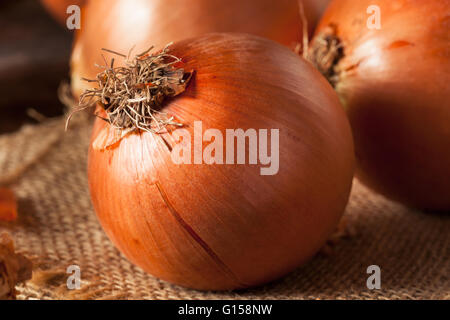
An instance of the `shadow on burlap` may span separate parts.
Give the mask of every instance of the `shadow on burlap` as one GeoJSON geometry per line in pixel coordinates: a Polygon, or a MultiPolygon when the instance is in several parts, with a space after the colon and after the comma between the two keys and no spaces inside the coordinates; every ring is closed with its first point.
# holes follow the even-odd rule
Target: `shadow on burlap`
{"type": "Polygon", "coordinates": [[[79,115],[69,132],[64,133],[64,119],[55,119],[36,126],[28,126],[11,135],[0,136],[0,179],[7,177],[14,182],[12,186],[19,198],[19,219],[16,223],[0,224],[0,232],[7,231],[13,235],[18,250],[33,259],[35,266],[33,280],[19,287],[18,299],[450,299],[450,283],[448,275],[450,268],[450,214],[428,214],[408,209],[374,194],[355,181],[353,192],[345,215],[348,227],[355,231],[351,237],[342,239],[335,244],[331,254],[319,254],[307,264],[281,280],[259,288],[236,292],[201,292],[178,287],[152,277],[130,263],[115,249],[102,230],[95,216],[90,201],[87,184],[86,168],[87,152],[91,127],[89,120],[79,115]],[[70,265],[79,265],[81,269],[81,290],[68,290],[66,284],[66,268],[70,265]],[[367,267],[374,264],[381,267],[381,290],[370,290],[366,288],[367,267]]]}

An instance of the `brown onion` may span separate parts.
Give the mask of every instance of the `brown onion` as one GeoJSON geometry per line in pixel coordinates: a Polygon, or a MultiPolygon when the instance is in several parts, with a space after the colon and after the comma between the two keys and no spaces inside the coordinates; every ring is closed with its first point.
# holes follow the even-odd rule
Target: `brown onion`
{"type": "Polygon", "coordinates": [[[304,7],[305,17],[307,19],[308,31],[309,35],[313,34],[319,21],[326,9],[331,0],[298,0],[301,1],[304,7]]]}
{"type": "Polygon", "coordinates": [[[450,210],[450,32],[450,1],[394,0],[336,0],[331,3],[318,28],[316,37],[312,44],[313,58],[323,73],[329,77],[348,113],[352,125],[359,165],[358,176],[365,183],[377,191],[391,198],[422,209],[450,210]],[[381,15],[381,30],[369,29],[366,25],[374,12],[366,13],[370,5],[379,6],[381,15]],[[340,46],[328,60],[317,58],[320,53],[332,53],[319,43],[327,43],[331,48],[340,46]]]}
{"type": "MultiPolygon", "coordinates": [[[[145,50],[150,42],[157,48],[161,48],[171,42],[193,37],[212,32],[230,32],[249,33],[268,38],[288,46],[294,47],[297,42],[302,42],[302,25],[299,10],[298,0],[227,0],[198,0],[194,1],[178,0],[110,0],[106,1],[89,1],[82,12],[81,29],[76,35],[72,59],[72,86],[74,94],[78,97],[87,87],[87,83],[80,81],[81,76],[92,78],[100,71],[95,67],[95,63],[102,64],[103,60],[100,53],[101,47],[120,52],[127,52],[132,46],[136,46],[136,52],[145,50]]],[[[311,21],[310,26],[314,26],[323,10],[328,0],[304,0],[305,17],[311,21]]],[[[107,60],[112,57],[107,55],[107,60]]]]}
{"type": "MultiPolygon", "coordinates": [[[[261,175],[259,165],[205,164],[175,164],[170,157],[176,142],[172,135],[140,132],[125,136],[119,143],[105,150],[91,145],[89,152],[89,182],[93,205],[104,230],[120,250],[134,263],[159,278],[190,288],[219,290],[249,287],[275,279],[291,271],[312,257],[321,247],[337,224],[347,203],[352,181],[354,163],[353,146],[350,127],[336,95],[329,84],[313,67],[286,48],[271,41],[251,35],[233,34],[211,34],[173,44],[171,54],[182,59],[184,70],[196,70],[185,92],[169,101],[162,110],[180,121],[193,138],[195,121],[202,121],[203,129],[216,128],[225,135],[225,129],[279,129],[279,172],[273,175],[261,175]]],[[[92,143],[111,125],[97,118],[93,132],[92,143]]],[[[208,143],[199,149],[192,142],[187,144],[194,150],[202,150],[208,143]]]]}
{"type": "Polygon", "coordinates": [[[67,8],[72,5],[75,5],[82,6],[85,4],[86,0],[40,0],[42,4],[53,17],[59,22],[64,25],[66,24],[66,19],[67,19],[69,15],[67,12],[67,8]]]}

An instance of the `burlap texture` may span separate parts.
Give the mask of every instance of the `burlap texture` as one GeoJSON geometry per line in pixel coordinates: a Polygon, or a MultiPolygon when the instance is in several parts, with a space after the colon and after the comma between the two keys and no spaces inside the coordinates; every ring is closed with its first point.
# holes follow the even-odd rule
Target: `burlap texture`
{"type": "Polygon", "coordinates": [[[355,181],[350,203],[346,211],[347,227],[354,231],[352,236],[340,240],[333,247],[331,254],[319,254],[307,264],[281,280],[259,288],[236,292],[201,292],[178,287],[156,279],[131,264],[114,247],[100,227],[92,208],[88,192],[86,170],[87,151],[91,127],[90,120],[79,116],[70,132],[63,133],[64,119],[55,119],[36,126],[28,126],[13,134],[0,136],[0,180],[9,181],[19,197],[19,221],[0,225],[0,231],[12,233],[19,251],[32,258],[35,263],[33,280],[19,287],[19,299],[183,299],[450,299],[450,287],[448,275],[450,268],[450,215],[425,213],[405,208],[371,192],[355,181]],[[67,290],[65,269],[70,265],[80,265],[82,285],[80,290],[67,290]],[[381,267],[381,290],[370,290],[366,287],[367,267],[374,264],[381,267]]]}

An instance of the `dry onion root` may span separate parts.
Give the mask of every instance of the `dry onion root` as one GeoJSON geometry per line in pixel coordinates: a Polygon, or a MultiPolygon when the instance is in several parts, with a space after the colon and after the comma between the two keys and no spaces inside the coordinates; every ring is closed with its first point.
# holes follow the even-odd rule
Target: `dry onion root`
{"type": "Polygon", "coordinates": [[[174,118],[160,111],[162,105],[166,99],[177,96],[184,91],[192,76],[193,72],[186,72],[181,68],[176,68],[175,65],[181,66],[181,60],[169,53],[169,44],[161,51],[154,54],[151,53],[152,47],[130,59],[131,49],[127,56],[107,49],[103,50],[114,54],[126,60],[125,66],[114,67],[115,58],[108,64],[105,59],[105,65],[101,66],[104,70],[97,75],[96,79],[82,79],[88,82],[97,84],[96,88],[88,89],[81,95],[79,104],[68,117],[66,127],[70,121],[72,114],[93,106],[99,105],[97,116],[110,124],[109,128],[94,141],[94,147],[100,150],[113,146],[129,133],[138,130],[155,133],[160,133],[169,127],[183,125],[176,122],[174,118]]]}
{"type": "MultiPolygon", "coordinates": [[[[167,126],[165,131],[135,129],[110,147],[98,148],[97,139],[113,128],[110,121],[98,118],[93,129],[88,166],[90,192],[96,213],[105,231],[118,248],[133,262],[155,276],[173,283],[196,289],[219,290],[242,288],[258,285],[275,279],[291,271],[312,257],[324,244],[337,225],[347,203],[352,182],[354,163],[351,131],[346,117],[332,88],[311,65],[286,48],[263,38],[240,34],[210,34],[172,44],[169,53],[182,61],[173,67],[196,72],[183,92],[175,97],[166,99],[157,109],[175,119],[183,127],[167,126]],[[202,121],[204,129],[216,129],[225,135],[227,129],[279,130],[279,171],[272,175],[261,175],[260,165],[247,164],[176,164],[171,157],[180,143],[196,152],[206,150],[207,146],[183,139],[181,133],[195,137],[196,121],[202,121]]],[[[249,159],[249,149],[245,148],[245,159],[249,159]]]]}
{"type": "Polygon", "coordinates": [[[419,209],[440,210],[446,211],[450,210],[450,71],[450,40],[449,36],[450,10],[450,1],[394,0],[333,0],[328,8],[317,30],[310,49],[309,58],[334,86],[348,114],[352,126],[358,163],[357,175],[362,182],[388,197],[419,209]],[[368,29],[367,20],[377,18],[375,10],[371,15],[367,14],[368,7],[376,5],[379,9],[381,29],[368,29]]]}

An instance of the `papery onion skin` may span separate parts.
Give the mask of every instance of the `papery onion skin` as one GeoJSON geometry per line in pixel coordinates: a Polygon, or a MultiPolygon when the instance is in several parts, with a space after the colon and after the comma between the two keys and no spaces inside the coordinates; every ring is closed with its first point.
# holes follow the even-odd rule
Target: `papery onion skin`
{"type": "Polygon", "coordinates": [[[56,20],[60,23],[65,26],[66,24],[66,20],[69,16],[69,14],[67,14],[67,8],[72,5],[77,5],[81,7],[88,1],[86,0],[40,0],[42,4],[47,10],[54,18],[56,20]]]}
{"type": "MultiPolygon", "coordinates": [[[[337,224],[347,203],[352,182],[354,164],[353,145],[350,126],[337,97],[327,82],[313,67],[286,48],[271,41],[250,35],[230,34],[211,34],[173,44],[172,54],[183,59],[185,70],[195,70],[195,75],[184,93],[170,101],[163,110],[181,121],[193,137],[193,121],[202,120],[204,129],[217,128],[225,134],[225,129],[280,129],[280,165],[278,175],[261,176],[259,165],[177,165],[172,162],[169,149],[159,136],[149,133],[133,134],[126,137],[111,150],[101,151],[89,147],[89,184],[94,208],[105,231],[120,250],[134,263],[157,277],[185,287],[207,290],[220,290],[241,288],[258,285],[275,279],[291,271],[312,257],[322,246],[337,224]]],[[[92,142],[107,124],[101,120],[96,120],[92,136],[92,142]]],[[[163,135],[168,142],[171,136],[163,135]]]]}
{"type": "MultiPolygon", "coordinates": [[[[169,43],[213,32],[232,32],[249,33],[268,38],[288,46],[293,46],[302,39],[302,25],[300,19],[298,0],[227,0],[198,0],[194,1],[176,0],[110,0],[106,1],[89,1],[82,13],[81,28],[76,34],[71,64],[73,93],[77,97],[87,88],[88,83],[80,81],[81,77],[92,78],[100,71],[94,64],[103,64],[101,48],[105,48],[127,54],[131,47],[136,46],[134,53],[142,52],[152,45],[160,49],[169,43]]],[[[108,60],[113,56],[103,52],[108,60]]],[[[311,6],[311,11],[318,9],[311,6]]]]}
{"type": "Polygon", "coordinates": [[[336,90],[348,113],[353,130],[358,166],[357,175],[364,183],[386,196],[410,206],[431,210],[450,210],[450,11],[450,1],[392,0],[334,0],[330,5],[317,30],[318,35],[331,25],[335,25],[338,37],[342,40],[345,56],[336,66],[341,70],[346,70],[337,79],[336,90]],[[381,30],[369,30],[365,24],[369,16],[366,11],[370,5],[377,5],[381,10],[381,30]]]}

